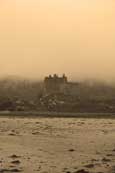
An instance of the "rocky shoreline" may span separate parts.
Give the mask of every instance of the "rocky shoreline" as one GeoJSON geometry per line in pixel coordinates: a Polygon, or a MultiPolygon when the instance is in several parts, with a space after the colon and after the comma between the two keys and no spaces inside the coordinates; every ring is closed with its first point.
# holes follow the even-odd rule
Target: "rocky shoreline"
{"type": "Polygon", "coordinates": [[[43,111],[0,111],[0,116],[6,116],[13,117],[11,116],[27,117],[42,117],[46,118],[44,117],[48,118],[47,117],[51,118],[55,117],[54,118],[56,117],[59,118],[57,117],[62,118],[113,118],[114,120],[115,116],[115,113],[107,112],[108,113],[103,112],[105,113],[101,112],[103,113],[90,112],[92,113],[86,112],[78,112],[74,113],[68,112],[59,112],[43,111]]]}

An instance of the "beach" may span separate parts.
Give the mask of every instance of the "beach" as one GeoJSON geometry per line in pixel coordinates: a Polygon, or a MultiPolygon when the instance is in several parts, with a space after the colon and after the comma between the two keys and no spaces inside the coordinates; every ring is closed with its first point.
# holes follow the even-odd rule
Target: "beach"
{"type": "Polygon", "coordinates": [[[107,118],[109,119],[103,118],[100,119],[96,118],[59,118],[55,117],[55,118],[30,117],[19,117],[7,116],[5,117],[1,116],[0,119],[0,173],[14,172],[31,173],[37,172],[44,173],[111,173],[115,172],[115,119],[107,118]]]}

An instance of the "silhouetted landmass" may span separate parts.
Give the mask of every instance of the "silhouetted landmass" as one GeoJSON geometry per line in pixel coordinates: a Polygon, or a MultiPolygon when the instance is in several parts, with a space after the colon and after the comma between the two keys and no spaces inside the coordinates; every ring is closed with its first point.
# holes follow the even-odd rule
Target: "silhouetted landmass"
{"type": "Polygon", "coordinates": [[[105,112],[115,113],[115,86],[113,85],[108,85],[104,83],[94,82],[80,82],[79,85],[74,85],[74,91],[70,92],[73,88],[69,87],[69,92],[58,92],[46,93],[46,91],[44,95],[44,82],[26,80],[16,79],[5,78],[0,80],[0,111],[37,111],[66,112],[70,112],[74,113],[79,112],[87,112],[102,113],[100,112],[107,113],[105,112]]]}

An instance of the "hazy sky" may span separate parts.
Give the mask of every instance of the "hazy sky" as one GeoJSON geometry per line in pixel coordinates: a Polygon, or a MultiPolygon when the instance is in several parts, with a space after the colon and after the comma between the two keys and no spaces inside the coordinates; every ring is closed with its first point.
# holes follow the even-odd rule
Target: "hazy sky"
{"type": "Polygon", "coordinates": [[[45,75],[51,73],[66,73],[71,79],[84,78],[100,78],[108,79],[112,78],[115,79],[115,1],[113,0],[0,0],[0,75],[13,75],[42,78],[45,75]]]}

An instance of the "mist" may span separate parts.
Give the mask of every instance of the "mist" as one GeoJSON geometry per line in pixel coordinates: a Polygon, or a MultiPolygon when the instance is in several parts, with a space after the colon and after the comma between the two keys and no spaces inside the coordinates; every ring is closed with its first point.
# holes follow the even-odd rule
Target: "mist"
{"type": "Polygon", "coordinates": [[[115,41],[115,21],[114,23],[115,15],[115,2],[112,0],[83,0],[79,1],[71,0],[54,0],[56,1],[50,0],[6,0],[0,2],[0,21],[1,25],[0,30],[0,76],[6,76],[10,75],[24,77],[34,79],[43,79],[47,75],[56,73],[60,75],[64,73],[68,76],[70,80],[77,80],[92,79],[110,81],[115,81],[115,53],[114,49],[115,41]]]}

